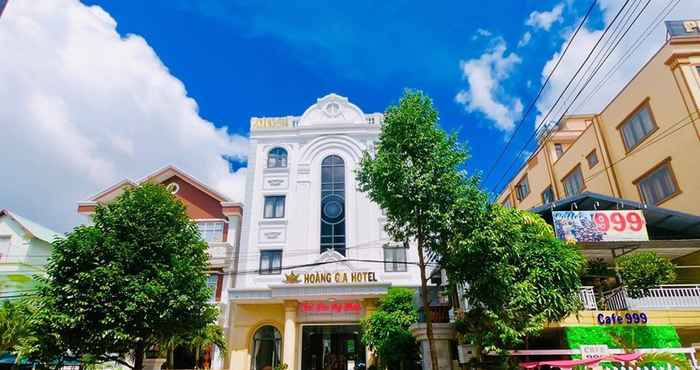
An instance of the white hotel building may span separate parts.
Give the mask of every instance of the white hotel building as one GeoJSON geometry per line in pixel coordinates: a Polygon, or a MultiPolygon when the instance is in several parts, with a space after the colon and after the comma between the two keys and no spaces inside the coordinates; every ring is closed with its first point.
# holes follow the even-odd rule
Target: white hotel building
{"type": "Polygon", "coordinates": [[[417,260],[416,249],[390,245],[383,227],[385,220],[381,209],[356,188],[355,171],[365,150],[371,151],[380,133],[383,115],[379,113],[366,114],[346,98],[331,93],[318,100],[301,115],[271,118],[252,118],[245,205],[240,245],[236,252],[233,284],[228,291],[228,314],[226,319],[230,354],[224,368],[266,370],[285,362],[291,370],[311,370],[337,366],[348,369],[371,360],[359,337],[359,320],[376,308],[376,299],[386,293],[390,286],[418,287],[420,275],[417,266],[401,263],[417,260]]]}

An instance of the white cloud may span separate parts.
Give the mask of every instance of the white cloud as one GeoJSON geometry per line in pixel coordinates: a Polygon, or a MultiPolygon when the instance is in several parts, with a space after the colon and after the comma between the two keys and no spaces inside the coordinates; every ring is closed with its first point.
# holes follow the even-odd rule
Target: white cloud
{"type": "MultiPolygon", "coordinates": [[[[598,113],[615,96],[643,65],[652,57],[665,41],[665,27],[663,22],[656,24],[649,36],[635,48],[631,49],[632,46],[657,16],[661,14],[668,2],[652,1],[644,12],[609,58],[574,104],[568,113],[598,113]],[[621,59],[621,65],[599,89],[594,89],[621,59]],[[626,56],[628,50],[634,51],[626,56]]],[[[539,123],[576,71],[603,32],[603,28],[608,25],[624,2],[623,0],[603,0],[599,2],[605,24],[598,29],[582,28],[555,73],[550,80],[550,84],[536,106],[538,110],[537,125],[539,123]]],[[[678,6],[664,19],[679,19],[700,18],[700,2],[689,0],[681,0],[678,6]]],[[[561,45],[560,50],[553,55],[544,66],[541,75],[542,81],[552,69],[572,34],[572,30],[561,45]]],[[[548,118],[548,122],[558,119],[573,97],[572,93],[567,93],[548,118]]],[[[568,90],[572,92],[577,85],[578,78],[568,90]]],[[[585,66],[581,73],[585,71],[585,66]]]]}
{"type": "Polygon", "coordinates": [[[116,32],[116,21],[99,6],[86,6],[75,0],[10,1],[0,23],[0,44],[5,57],[0,65],[0,80],[3,86],[0,90],[0,140],[3,150],[0,171],[3,175],[0,208],[5,207],[63,232],[80,221],[76,213],[77,202],[126,177],[137,179],[167,164],[173,164],[206,182],[235,200],[242,200],[245,169],[229,175],[227,163],[219,155],[228,154],[244,159],[247,151],[247,138],[228,134],[226,128],[218,128],[199,116],[196,102],[189,97],[182,82],[170,74],[154,51],[142,37],[133,34],[123,38],[116,32]]]}
{"type": "Polygon", "coordinates": [[[494,46],[485,52],[479,58],[460,62],[463,78],[467,81],[468,89],[459,91],[455,98],[457,102],[463,105],[468,112],[480,111],[494,123],[496,128],[504,132],[511,132],[514,127],[514,120],[518,119],[522,112],[522,104],[520,100],[505,95],[500,85],[510,74],[514,66],[521,62],[521,58],[516,54],[512,52],[506,55],[507,46],[503,40],[499,39],[494,46]]]}
{"type": "Polygon", "coordinates": [[[563,20],[562,15],[564,7],[564,4],[560,3],[555,6],[551,11],[541,11],[543,12],[535,11],[531,12],[525,24],[532,27],[537,28],[543,29],[547,32],[555,22],[560,22],[563,20]]]}
{"type": "Polygon", "coordinates": [[[532,35],[531,32],[527,31],[528,32],[525,32],[519,41],[517,45],[519,47],[523,47],[527,45],[531,40],[532,35]]]}
{"type": "Polygon", "coordinates": [[[472,35],[472,40],[476,40],[481,37],[490,37],[492,34],[492,32],[482,28],[478,28],[473,36],[472,35]]]}

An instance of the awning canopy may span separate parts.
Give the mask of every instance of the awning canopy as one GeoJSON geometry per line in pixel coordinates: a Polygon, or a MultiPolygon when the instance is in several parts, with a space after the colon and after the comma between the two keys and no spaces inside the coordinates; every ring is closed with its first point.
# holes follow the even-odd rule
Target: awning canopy
{"type": "Polygon", "coordinates": [[[633,201],[590,192],[585,192],[529,210],[542,216],[548,223],[552,224],[552,211],[567,211],[572,210],[576,211],[611,210],[642,210],[645,216],[650,239],[657,240],[700,239],[700,216],[685,213],[663,208],[648,205],[633,201]]]}
{"type": "Polygon", "coordinates": [[[647,229],[650,240],[644,241],[577,242],[577,246],[582,249],[582,253],[590,260],[601,258],[609,262],[613,259],[637,250],[651,250],[662,256],[673,259],[700,251],[700,216],[693,215],[672,210],[648,205],[633,201],[590,192],[586,192],[551,203],[530,210],[543,217],[548,224],[553,224],[552,217],[552,211],[560,211],[629,210],[642,210],[645,216],[647,229]]]}

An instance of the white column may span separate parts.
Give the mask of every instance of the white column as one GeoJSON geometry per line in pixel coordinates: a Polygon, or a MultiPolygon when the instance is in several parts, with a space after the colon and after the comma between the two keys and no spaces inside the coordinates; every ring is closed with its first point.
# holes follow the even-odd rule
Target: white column
{"type": "Polygon", "coordinates": [[[296,327],[297,311],[298,301],[284,301],[285,317],[283,343],[283,359],[282,361],[288,365],[288,370],[296,370],[296,346],[297,332],[296,327]]]}

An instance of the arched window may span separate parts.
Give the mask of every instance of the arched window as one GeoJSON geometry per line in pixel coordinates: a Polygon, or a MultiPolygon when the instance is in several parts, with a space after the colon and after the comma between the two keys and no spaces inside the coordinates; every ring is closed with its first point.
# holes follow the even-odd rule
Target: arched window
{"type": "Polygon", "coordinates": [[[284,148],[276,147],[269,151],[268,156],[268,163],[267,168],[287,168],[287,152],[284,148]]]}
{"type": "Polygon", "coordinates": [[[322,162],[321,167],[321,218],[320,247],[321,253],[327,250],[332,249],[345,256],[346,239],[345,236],[345,183],[344,178],[345,172],[343,159],[336,155],[327,156],[322,162]]]}
{"type": "Polygon", "coordinates": [[[272,369],[280,363],[281,347],[281,338],[280,333],[274,326],[267,325],[258,329],[255,333],[253,339],[253,343],[252,362],[251,369],[254,370],[272,369]]]}

